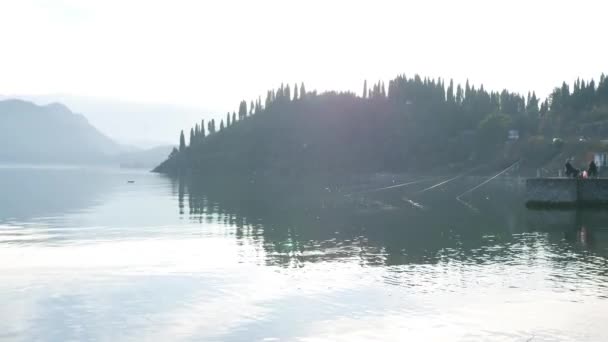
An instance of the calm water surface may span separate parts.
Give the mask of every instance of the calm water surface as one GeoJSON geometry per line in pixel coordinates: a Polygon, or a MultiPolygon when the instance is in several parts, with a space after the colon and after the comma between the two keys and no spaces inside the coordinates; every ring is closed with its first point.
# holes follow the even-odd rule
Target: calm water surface
{"type": "Polygon", "coordinates": [[[262,186],[202,185],[142,172],[80,168],[4,168],[0,169],[0,340],[31,341],[105,340],[284,341],[608,341],[608,214],[601,211],[529,211],[523,208],[521,180],[511,177],[499,178],[458,201],[454,197],[485,179],[474,178],[460,179],[424,192],[442,178],[380,179],[347,187],[312,188],[288,191],[262,186]],[[379,191],[373,189],[412,181],[411,185],[379,191]]]}

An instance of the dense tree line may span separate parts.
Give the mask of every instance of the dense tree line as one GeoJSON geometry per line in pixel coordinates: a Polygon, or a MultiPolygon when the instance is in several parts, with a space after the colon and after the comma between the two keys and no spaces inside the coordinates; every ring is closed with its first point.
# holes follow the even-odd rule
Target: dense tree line
{"type": "Polygon", "coordinates": [[[589,134],[596,135],[604,135],[608,134],[608,127],[591,123],[604,121],[608,119],[608,78],[602,74],[597,85],[595,80],[586,81],[578,79],[573,84],[572,89],[569,84],[564,82],[560,87],[556,87],[545,102],[541,105],[541,114],[545,117],[540,128],[542,134],[561,135],[571,135],[579,133],[585,135],[589,134]],[[584,125],[592,130],[585,129],[584,125]]]}
{"type": "Polygon", "coordinates": [[[400,75],[386,84],[378,81],[370,86],[364,81],[362,94],[307,91],[304,84],[291,86],[282,84],[279,88],[267,91],[264,102],[259,98],[250,102],[249,109],[245,100],[240,102],[238,112],[228,113],[216,131],[215,119],[201,124],[191,128],[189,146],[185,144],[184,132],[180,136],[180,146],[155,171],[171,173],[182,172],[195,172],[203,174],[238,175],[278,174],[284,175],[337,174],[385,171],[426,171],[450,165],[482,162],[503,154],[508,129],[517,130],[524,143],[528,137],[557,134],[572,128],[565,123],[575,120],[579,114],[592,119],[608,119],[608,80],[603,74],[598,83],[576,80],[572,92],[566,83],[556,88],[544,102],[533,92],[523,95],[503,90],[499,92],[486,90],[483,85],[476,87],[467,81],[464,86],[443,80],[400,75]]]}

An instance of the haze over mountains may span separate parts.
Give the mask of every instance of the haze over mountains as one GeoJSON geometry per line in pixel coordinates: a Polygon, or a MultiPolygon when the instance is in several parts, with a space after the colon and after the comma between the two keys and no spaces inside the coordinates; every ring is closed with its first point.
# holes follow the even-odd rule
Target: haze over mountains
{"type": "Polygon", "coordinates": [[[130,102],[111,99],[60,94],[51,95],[30,95],[0,96],[0,100],[15,98],[33,102],[38,105],[46,105],[52,103],[62,103],[72,111],[76,113],[80,113],[95,127],[102,133],[118,143],[143,148],[152,148],[160,146],[173,144],[179,136],[180,131],[185,127],[189,127],[202,119],[206,119],[209,111],[168,104],[153,104],[130,102]]]}
{"type": "Polygon", "coordinates": [[[42,106],[27,101],[16,99],[0,100],[0,163],[28,163],[107,164],[116,165],[121,164],[144,167],[152,166],[168,154],[172,146],[168,145],[144,151],[134,147],[118,143],[101,132],[95,127],[81,114],[74,113],[65,105],[58,103],[53,103],[42,106]]]}

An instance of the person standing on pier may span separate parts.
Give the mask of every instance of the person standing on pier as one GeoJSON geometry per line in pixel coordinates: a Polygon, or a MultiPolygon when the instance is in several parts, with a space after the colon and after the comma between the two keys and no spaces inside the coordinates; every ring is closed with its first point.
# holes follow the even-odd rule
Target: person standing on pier
{"type": "Polygon", "coordinates": [[[598,171],[597,166],[595,162],[596,161],[592,159],[589,165],[588,171],[589,177],[593,177],[593,178],[597,177],[598,171]]]}
{"type": "Polygon", "coordinates": [[[567,161],[566,159],[565,169],[565,173],[567,177],[571,177],[575,178],[579,176],[580,170],[577,169],[572,166],[569,159],[567,161]]]}

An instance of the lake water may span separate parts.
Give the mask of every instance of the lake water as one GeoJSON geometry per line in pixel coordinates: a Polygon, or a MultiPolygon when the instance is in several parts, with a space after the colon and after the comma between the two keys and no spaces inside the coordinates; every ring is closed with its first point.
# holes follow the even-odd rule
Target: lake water
{"type": "Polygon", "coordinates": [[[424,191],[450,177],[379,179],[355,186],[287,191],[261,186],[203,185],[143,172],[81,168],[41,168],[5,167],[0,170],[0,340],[97,341],[170,341],[174,340],[225,341],[608,341],[608,294],[608,213],[597,211],[529,211],[523,207],[521,178],[499,177],[457,201],[456,196],[485,179],[464,178],[424,191]],[[374,189],[408,183],[412,184],[381,190],[374,189]]]}

